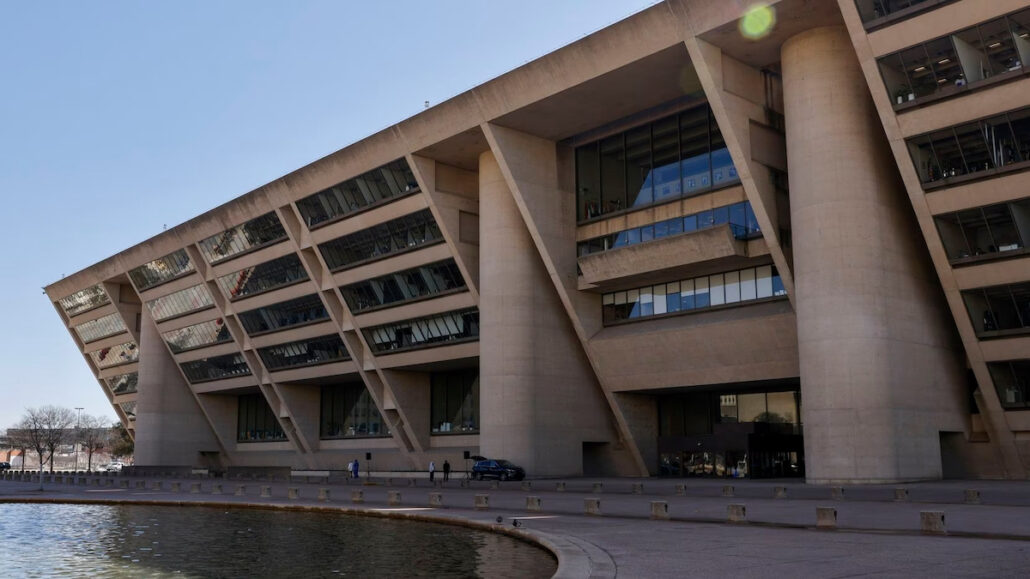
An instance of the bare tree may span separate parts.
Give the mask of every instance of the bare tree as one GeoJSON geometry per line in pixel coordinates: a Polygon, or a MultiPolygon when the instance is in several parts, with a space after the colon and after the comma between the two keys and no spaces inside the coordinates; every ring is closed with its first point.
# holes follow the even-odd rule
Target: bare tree
{"type": "Polygon", "coordinates": [[[27,452],[31,447],[31,443],[26,433],[19,423],[15,428],[7,429],[7,438],[9,443],[13,449],[20,451],[21,461],[21,472],[25,472],[27,460],[27,452]]]}
{"type": "Polygon", "coordinates": [[[51,405],[27,409],[20,426],[25,432],[30,448],[36,452],[40,460],[40,472],[42,473],[44,464],[49,460],[51,474],[54,468],[53,461],[56,450],[70,438],[71,433],[70,428],[74,421],[74,414],[70,409],[51,405]]]}
{"type": "Polygon", "coordinates": [[[111,429],[104,417],[88,415],[86,415],[81,418],[78,434],[79,438],[78,441],[86,452],[88,457],[87,468],[88,472],[92,470],[92,459],[95,453],[109,446],[111,438],[111,429]]]}

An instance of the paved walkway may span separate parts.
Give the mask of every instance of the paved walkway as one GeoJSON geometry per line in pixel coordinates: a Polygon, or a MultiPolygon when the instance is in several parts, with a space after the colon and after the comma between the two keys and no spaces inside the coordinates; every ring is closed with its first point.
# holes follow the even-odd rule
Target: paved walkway
{"type": "Polygon", "coordinates": [[[559,480],[531,480],[526,490],[520,482],[491,483],[472,480],[465,489],[457,479],[434,488],[424,478],[411,487],[408,480],[336,481],[332,484],[278,481],[111,477],[78,477],[74,484],[46,482],[41,493],[38,482],[0,481],[0,501],[30,500],[207,503],[337,509],[375,515],[439,519],[492,528],[537,539],[559,554],[559,577],[743,576],[876,577],[1030,577],[1030,482],[963,481],[843,487],[843,498],[834,498],[833,488],[790,481],[732,481],[647,479],[580,479],[564,481],[564,491],[557,491],[559,480]],[[947,536],[927,535],[920,532],[921,511],[944,512],[947,536]],[[816,530],[816,507],[831,507],[837,510],[837,530],[816,530]],[[651,520],[652,502],[667,503],[669,520],[651,520]],[[728,523],[728,506],[743,505],[746,510],[744,522],[728,523]],[[586,501],[598,501],[600,516],[584,515],[586,501]],[[487,495],[489,509],[474,510],[475,495],[487,495]],[[527,511],[527,497],[539,498],[541,511],[527,511]],[[443,506],[430,508],[430,493],[439,493],[443,506]],[[329,489],[329,501],[318,500],[319,489],[329,489]],[[908,491],[904,500],[894,500],[898,487],[908,491]],[[361,491],[363,503],[352,503],[352,492],[361,491]],[[289,488],[297,489],[298,499],[288,498],[289,488]],[[220,494],[211,494],[216,484],[222,485],[220,494]],[[392,492],[400,504],[388,504],[392,492]],[[201,492],[189,492],[195,483],[201,492]]]}

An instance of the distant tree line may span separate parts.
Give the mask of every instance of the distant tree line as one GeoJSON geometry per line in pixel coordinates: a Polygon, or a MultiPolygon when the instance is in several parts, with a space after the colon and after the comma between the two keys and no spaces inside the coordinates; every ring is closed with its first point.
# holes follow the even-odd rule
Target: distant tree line
{"type": "Polygon", "coordinates": [[[22,451],[22,470],[25,470],[25,458],[31,452],[37,456],[41,472],[49,462],[49,471],[54,473],[54,458],[61,446],[78,445],[87,460],[87,470],[92,471],[94,455],[105,450],[114,456],[127,456],[133,454],[133,443],[126,430],[120,422],[111,424],[102,416],[82,415],[76,420],[75,412],[68,408],[52,405],[47,405],[27,409],[22,418],[14,427],[7,430],[7,442],[10,447],[22,451]]]}

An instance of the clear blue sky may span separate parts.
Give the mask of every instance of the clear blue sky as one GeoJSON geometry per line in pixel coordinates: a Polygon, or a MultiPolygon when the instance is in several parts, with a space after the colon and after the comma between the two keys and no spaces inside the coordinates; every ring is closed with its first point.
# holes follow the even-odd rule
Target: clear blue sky
{"type": "Polygon", "coordinates": [[[7,2],[0,4],[0,199],[6,214],[0,240],[0,299],[7,329],[0,336],[0,429],[14,424],[26,407],[53,403],[112,418],[114,414],[41,287],[186,220],[421,110],[425,99],[437,103],[654,3],[650,0],[390,1],[119,1],[67,2],[7,2]]]}

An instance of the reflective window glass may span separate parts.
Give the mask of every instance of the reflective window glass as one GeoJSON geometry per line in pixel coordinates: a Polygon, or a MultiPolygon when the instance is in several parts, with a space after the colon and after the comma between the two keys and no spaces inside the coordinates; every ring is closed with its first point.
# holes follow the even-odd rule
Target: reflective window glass
{"type": "Polygon", "coordinates": [[[479,373],[477,369],[468,369],[448,372],[436,372],[431,375],[431,434],[467,434],[479,432],[479,373]]]}
{"type": "Polygon", "coordinates": [[[131,421],[136,419],[136,414],[137,402],[135,401],[120,403],[119,406],[124,414],[126,415],[127,419],[131,421]]]}
{"type": "Polygon", "coordinates": [[[237,423],[238,427],[237,442],[277,442],[286,441],[287,437],[273,411],[262,394],[238,395],[238,416],[237,423]]]}
{"type": "Polygon", "coordinates": [[[69,317],[77,315],[87,311],[110,303],[110,299],[106,292],[103,288],[102,284],[97,284],[66,297],[59,300],[58,303],[64,311],[69,317]]]}
{"type": "Polygon", "coordinates": [[[89,352],[90,357],[98,368],[107,368],[138,361],[139,352],[137,345],[133,340],[126,343],[101,349],[96,351],[89,352]]]}
{"type": "Polygon", "coordinates": [[[309,228],[337,220],[349,214],[397,197],[418,191],[418,185],[404,158],[393,162],[358,176],[298,201],[296,205],[309,228]]]}
{"type": "Polygon", "coordinates": [[[181,363],[180,366],[190,383],[194,384],[207,381],[250,375],[251,371],[242,354],[236,353],[226,355],[211,357],[193,361],[181,363]]]}
{"type": "Polygon", "coordinates": [[[624,133],[611,137],[600,141],[602,202],[601,213],[609,213],[622,210],[626,207],[626,163],[624,141],[624,133]]]}
{"type": "Polygon", "coordinates": [[[111,377],[106,380],[112,393],[117,396],[136,392],[138,385],[138,372],[132,372],[111,377]]]}
{"type": "Polygon", "coordinates": [[[205,346],[232,341],[233,339],[227,327],[222,319],[218,319],[200,323],[163,333],[162,335],[173,353],[177,353],[205,346]]]}
{"type": "Polygon", "coordinates": [[[126,331],[126,328],[120,314],[114,313],[79,325],[74,328],[79,337],[83,343],[88,343],[126,331]]]}
{"type": "Polygon", "coordinates": [[[680,196],[681,192],[681,181],[679,159],[679,138],[678,117],[673,116],[654,123],[652,127],[653,181],[654,200],[659,201],[680,196]]]}
{"type": "Polygon", "coordinates": [[[426,209],[319,245],[320,250],[330,270],[337,271],[431,244],[443,241],[443,236],[430,211],[426,209]]]}
{"type": "Polygon", "coordinates": [[[321,386],[320,438],[325,439],[372,437],[390,436],[390,430],[364,384],[360,382],[321,386]]]}
{"type": "Polygon", "coordinates": [[[317,293],[264,307],[242,312],[238,316],[239,320],[248,334],[253,335],[279,330],[289,327],[329,319],[328,313],[317,293]]]}
{"type": "Polygon", "coordinates": [[[273,211],[247,222],[200,241],[198,245],[206,260],[212,264],[263,246],[286,239],[287,235],[285,230],[277,216],[273,211]]]}
{"type": "Polygon", "coordinates": [[[238,271],[218,277],[216,281],[224,293],[231,299],[241,298],[309,279],[308,275],[299,257],[292,253],[282,257],[238,271]]]}
{"type": "Polygon", "coordinates": [[[359,312],[394,304],[398,304],[451,291],[466,289],[466,284],[454,260],[450,259],[420,267],[402,271],[342,287],[341,292],[352,312],[359,312]]]}
{"type": "Polygon", "coordinates": [[[129,271],[129,276],[139,292],[179,276],[193,271],[194,267],[184,249],[182,249],[133,269],[129,271]]]}
{"type": "Polygon", "coordinates": [[[207,289],[202,285],[197,285],[145,302],[155,321],[160,321],[213,306],[213,301],[207,289]]]}
{"type": "Polygon", "coordinates": [[[654,201],[651,156],[651,145],[650,124],[630,130],[625,133],[625,153],[627,164],[627,190],[631,204],[635,207],[650,205],[654,201]]]}
{"type": "Polygon", "coordinates": [[[1007,409],[1021,409],[1030,406],[1030,360],[1023,359],[1010,361],[989,363],[988,367],[1002,406],[1007,409]]]}
{"type": "Polygon", "coordinates": [[[280,370],[294,367],[314,365],[351,359],[339,335],[330,335],[321,337],[293,342],[259,349],[258,352],[266,368],[270,371],[280,370]]]}
{"type": "Polygon", "coordinates": [[[367,328],[363,330],[366,340],[374,352],[382,353],[419,348],[448,343],[479,339],[479,323],[478,310],[473,308],[367,328]]]}
{"type": "Polygon", "coordinates": [[[595,142],[576,149],[576,158],[578,213],[578,219],[582,221],[597,217],[602,214],[601,201],[600,161],[598,143],[595,142]]]}

